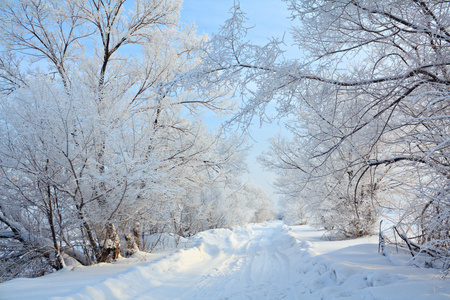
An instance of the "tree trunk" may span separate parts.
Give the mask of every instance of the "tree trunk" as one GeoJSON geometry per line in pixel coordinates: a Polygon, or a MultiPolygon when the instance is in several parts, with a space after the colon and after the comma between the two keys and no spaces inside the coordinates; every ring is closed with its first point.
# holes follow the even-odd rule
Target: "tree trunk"
{"type": "Polygon", "coordinates": [[[117,234],[114,224],[110,223],[106,225],[106,235],[101,252],[99,262],[111,262],[119,257],[120,253],[120,239],[117,234]]]}

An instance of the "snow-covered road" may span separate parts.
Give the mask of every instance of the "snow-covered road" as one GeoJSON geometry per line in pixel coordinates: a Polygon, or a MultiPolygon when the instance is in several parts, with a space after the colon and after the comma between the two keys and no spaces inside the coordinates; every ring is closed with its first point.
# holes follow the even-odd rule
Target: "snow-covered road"
{"type": "MultiPolygon", "coordinates": [[[[253,226],[255,227],[241,228],[237,229],[233,232],[224,232],[220,235],[213,232],[203,233],[205,252],[211,254],[204,263],[207,267],[196,283],[190,290],[179,296],[183,299],[240,299],[244,298],[255,299],[296,299],[296,287],[299,283],[299,279],[293,274],[291,267],[293,263],[289,251],[296,243],[295,239],[287,235],[281,226],[273,227],[253,226]],[[216,238],[222,235],[227,235],[224,243],[216,238]],[[215,241],[211,242],[214,237],[215,241]]],[[[193,270],[187,269],[188,274],[193,270]]]]}
{"type": "Polygon", "coordinates": [[[189,299],[409,299],[450,299],[450,284],[436,276],[436,270],[418,268],[410,265],[406,257],[400,254],[387,258],[377,254],[377,237],[346,241],[324,241],[320,238],[323,232],[313,230],[307,226],[288,227],[278,222],[267,224],[206,231],[192,237],[183,249],[155,254],[140,254],[131,259],[124,259],[112,264],[89,267],[81,267],[34,279],[20,279],[0,284],[0,299],[189,299]]]}

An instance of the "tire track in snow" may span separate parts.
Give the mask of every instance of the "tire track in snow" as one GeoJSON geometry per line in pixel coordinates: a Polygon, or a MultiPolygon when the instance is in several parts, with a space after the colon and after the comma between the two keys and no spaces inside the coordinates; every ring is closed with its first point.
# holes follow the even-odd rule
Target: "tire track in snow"
{"type": "MultiPolygon", "coordinates": [[[[277,222],[264,225],[254,225],[230,229],[217,229],[196,234],[186,248],[145,263],[133,266],[120,273],[116,273],[107,278],[102,272],[101,278],[89,284],[79,284],[64,295],[60,293],[51,293],[59,297],[39,297],[35,299],[119,299],[123,300],[132,299],[262,299],[402,299],[450,299],[450,287],[449,282],[436,284],[435,270],[421,269],[409,265],[393,266],[391,260],[378,254],[376,237],[345,241],[325,241],[320,239],[323,232],[313,230],[307,226],[286,227],[277,222]]],[[[73,276],[63,276],[68,279],[80,280],[80,276],[96,269],[86,268],[84,272],[74,272],[73,276]]],[[[21,289],[25,282],[31,281],[20,280],[16,283],[12,282],[10,288],[21,289]]],[[[49,277],[36,280],[43,283],[47,282],[46,287],[50,287],[47,280],[53,280],[50,274],[49,277]]],[[[8,299],[33,299],[29,297],[13,297],[8,299]]],[[[12,289],[10,295],[14,295],[16,291],[12,289]]]]}
{"type": "Polygon", "coordinates": [[[185,294],[182,298],[191,299],[240,299],[293,299],[297,298],[293,289],[295,276],[291,276],[291,267],[289,258],[282,252],[283,248],[290,248],[296,243],[284,227],[280,225],[275,227],[263,226],[255,225],[252,229],[252,233],[249,237],[244,239],[241,234],[237,233],[239,240],[239,246],[233,250],[233,254],[228,256],[221,268],[217,268],[216,274],[208,274],[197,287],[198,288],[185,294]]]}
{"type": "Polygon", "coordinates": [[[63,297],[56,297],[52,300],[63,299],[71,300],[80,299],[142,299],[281,299],[285,298],[292,299],[298,298],[292,289],[293,283],[290,274],[291,266],[288,258],[282,251],[290,248],[296,243],[294,238],[290,236],[286,227],[274,223],[266,225],[257,225],[227,229],[212,230],[200,233],[193,239],[193,245],[189,248],[181,250],[164,258],[132,268],[123,273],[107,279],[97,284],[85,287],[77,293],[63,297]]]}

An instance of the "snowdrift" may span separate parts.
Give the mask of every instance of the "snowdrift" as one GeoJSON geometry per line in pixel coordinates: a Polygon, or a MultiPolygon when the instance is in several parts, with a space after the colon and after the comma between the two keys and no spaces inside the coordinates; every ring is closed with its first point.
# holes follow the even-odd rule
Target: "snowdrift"
{"type": "Polygon", "coordinates": [[[349,241],[325,241],[320,238],[324,233],[305,226],[288,227],[278,222],[266,224],[206,231],[198,234],[180,244],[178,248],[150,254],[141,252],[128,259],[122,259],[112,264],[105,264],[89,267],[77,267],[69,271],[62,271],[36,279],[18,279],[0,284],[0,299],[198,299],[409,299],[448,299],[450,295],[450,285],[448,281],[441,280],[436,270],[418,268],[408,263],[407,253],[393,253],[397,265],[392,264],[393,259],[377,254],[378,242],[376,237],[363,238],[349,241]]]}

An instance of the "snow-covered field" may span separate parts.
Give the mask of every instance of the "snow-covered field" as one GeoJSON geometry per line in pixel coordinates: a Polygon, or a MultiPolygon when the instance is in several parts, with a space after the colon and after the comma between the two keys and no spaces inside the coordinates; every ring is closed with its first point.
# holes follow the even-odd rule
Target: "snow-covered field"
{"type": "Polygon", "coordinates": [[[65,270],[36,279],[18,279],[0,284],[0,299],[168,299],[376,299],[450,299],[450,280],[442,280],[436,270],[419,268],[411,264],[406,253],[397,253],[393,247],[388,258],[378,254],[378,237],[372,237],[346,241],[325,241],[320,238],[324,232],[311,229],[307,226],[288,227],[279,222],[266,224],[206,231],[196,235],[178,248],[149,254],[139,253],[130,259],[122,259],[114,263],[88,267],[77,267],[70,271],[65,270]]]}

